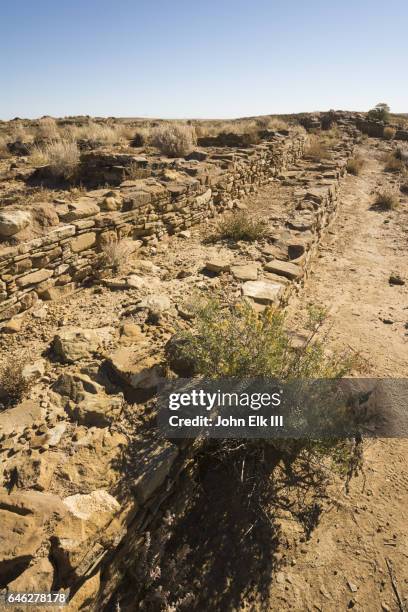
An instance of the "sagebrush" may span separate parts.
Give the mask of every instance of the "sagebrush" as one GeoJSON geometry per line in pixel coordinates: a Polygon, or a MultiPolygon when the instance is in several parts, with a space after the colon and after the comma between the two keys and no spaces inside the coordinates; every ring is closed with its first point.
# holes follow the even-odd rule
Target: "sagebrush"
{"type": "Polygon", "coordinates": [[[8,359],[0,366],[0,409],[15,405],[23,399],[26,398],[33,384],[33,378],[24,375],[24,368],[27,364],[26,360],[22,357],[14,356],[8,359]]]}
{"type": "MultiPolygon", "coordinates": [[[[175,343],[170,343],[167,353],[170,365],[175,364],[184,368],[183,376],[190,375],[208,378],[272,378],[284,382],[307,379],[338,379],[350,374],[356,362],[356,356],[348,352],[332,351],[329,355],[325,349],[325,338],[318,340],[318,334],[325,319],[325,312],[318,307],[309,307],[308,318],[305,324],[308,333],[301,344],[293,342],[292,336],[286,326],[285,316],[281,310],[270,306],[261,313],[257,313],[248,301],[242,300],[231,304],[225,303],[220,299],[215,298],[202,303],[196,302],[195,315],[191,328],[180,333],[175,343]]],[[[321,440],[312,440],[306,437],[295,440],[289,439],[276,440],[246,440],[243,444],[248,446],[248,453],[256,446],[271,445],[291,461],[302,455],[312,465],[317,458],[327,457],[345,474],[353,460],[352,446],[347,441],[337,439],[321,440]]]]}

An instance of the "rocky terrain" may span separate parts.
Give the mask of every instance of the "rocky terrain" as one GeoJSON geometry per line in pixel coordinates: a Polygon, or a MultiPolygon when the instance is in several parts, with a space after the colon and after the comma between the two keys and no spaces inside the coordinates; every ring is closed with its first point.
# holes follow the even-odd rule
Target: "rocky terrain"
{"type": "MultiPolygon", "coordinates": [[[[396,142],[362,134],[362,118],[346,115],[312,118],[307,129],[331,128],[336,119],[336,134],[326,134],[327,155],[319,157],[307,150],[313,136],[298,125],[279,130],[264,130],[259,143],[206,141],[182,158],[168,158],[145,147],[136,153],[128,147],[101,147],[81,153],[77,185],[54,185],[46,166],[34,169],[25,154],[2,160],[0,227],[0,342],[4,406],[0,413],[0,587],[5,591],[62,590],[70,593],[69,610],[136,609],[143,588],[138,563],[148,534],[161,531],[163,518],[175,515],[184,498],[194,499],[200,479],[220,516],[234,491],[221,491],[216,472],[197,464],[198,444],[174,444],[158,438],[151,401],[159,380],[170,373],[165,348],[177,331],[191,325],[192,302],[219,293],[232,298],[247,297],[258,312],[271,304],[286,308],[293,330],[300,332],[307,303],[328,306],[330,347],[351,347],[362,356],[365,376],[406,376],[408,327],[405,253],[408,227],[408,195],[400,190],[402,173],[384,172],[384,157],[394,151],[396,142]],[[217,234],[220,219],[243,214],[265,226],[261,237],[252,241],[230,241],[217,234]],[[398,193],[398,207],[387,211],[374,206],[376,193],[384,189],[398,193]],[[347,172],[347,161],[358,154],[366,163],[357,177],[347,172]],[[9,385],[24,389],[22,401],[6,404],[9,385]]],[[[351,481],[348,492],[333,482],[318,525],[306,535],[300,520],[279,508],[276,518],[280,533],[256,527],[248,539],[226,524],[227,541],[224,545],[204,498],[182,522],[182,533],[163,557],[165,563],[178,558],[178,571],[186,573],[192,596],[180,604],[180,609],[215,610],[401,610],[408,595],[407,540],[404,512],[408,496],[405,440],[366,442],[364,472],[351,481]],[[204,551],[218,551],[222,560],[243,553],[246,575],[242,576],[226,562],[220,568],[204,551]]],[[[159,599],[147,609],[165,609],[159,599]]],[[[240,521],[237,509],[230,515],[240,521]]]]}

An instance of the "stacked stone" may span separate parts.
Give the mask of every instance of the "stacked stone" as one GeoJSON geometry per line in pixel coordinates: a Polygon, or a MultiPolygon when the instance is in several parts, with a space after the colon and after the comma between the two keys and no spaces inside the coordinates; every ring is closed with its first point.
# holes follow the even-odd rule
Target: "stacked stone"
{"type": "MultiPolygon", "coordinates": [[[[175,180],[160,180],[160,176],[123,181],[124,170],[132,164],[142,163],[136,156],[104,154],[94,152],[87,154],[81,172],[85,174],[92,168],[91,181],[106,183],[121,177],[120,188],[116,190],[96,189],[77,201],[63,205],[57,210],[59,219],[69,223],[52,228],[46,235],[0,251],[0,321],[4,321],[31,307],[39,297],[43,299],[54,299],[73,290],[76,285],[92,277],[98,255],[109,241],[127,238],[133,240],[135,248],[156,241],[165,235],[177,233],[233,207],[239,199],[255,191],[258,186],[274,179],[286,166],[302,156],[306,137],[295,132],[287,137],[278,136],[273,140],[248,149],[238,149],[230,153],[218,149],[207,155],[206,162],[178,160],[170,161],[176,176],[175,180]]],[[[6,214],[20,214],[22,211],[12,211],[6,214]]],[[[157,167],[161,162],[155,161],[157,167]]]]}

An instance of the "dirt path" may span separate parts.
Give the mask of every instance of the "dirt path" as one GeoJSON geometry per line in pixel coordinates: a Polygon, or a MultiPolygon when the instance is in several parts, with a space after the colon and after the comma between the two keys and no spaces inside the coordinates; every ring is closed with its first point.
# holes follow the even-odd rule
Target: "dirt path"
{"type": "MultiPolygon", "coordinates": [[[[327,328],[330,345],[356,349],[366,361],[366,376],[381,377],[406,377],[408,373],[408,284],[406,258],[408,238],[408,200],[402,198],[399,211],[381,212],[370,209],[373,199],[373,192],[377,187],[396,180],[384,174],[380,153],[371,145],[363,145],[361,153],[368,163],[359,177],[350,176],[343,182],[339,214],[321,248],[313,273],[298,298],[292,301],[289,314],[291,319],[296,321],[307,302],[323,304],[330,311],[327,328]],[[389,276],[398,271],[407,283],[403,286],[390,285],[389,276]]],[[[367,612],[382,610],[400,610],[387,567],[386,558],[391,561],[402,600],[408,610],[408,439],[384,439],[366,442],[364,474],[353,480],[349,495],[338,493],[339,506],[324,514],[311,539],[299,548],[292,566],[275,576],[271,591],[271,610],[315,610],[334,611],[352,609],[367,612]]]]}

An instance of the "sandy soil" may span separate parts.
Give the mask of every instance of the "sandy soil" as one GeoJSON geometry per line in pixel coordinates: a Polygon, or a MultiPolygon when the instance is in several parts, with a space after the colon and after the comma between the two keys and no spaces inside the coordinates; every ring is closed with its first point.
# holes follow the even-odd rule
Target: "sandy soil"
{"type": "MultiPolygon", "coordinates": [[[[373,191],[379,186],[396,180],[384,173],[380,153],[373,147],[362,146],[361,154],[368,162],[359,177],[349,175],[342,185],[341,204],[338,216],[320,250],[320,256],[304,289],[290,307],[290,316],[296,321],[306,302],[322,304],[330,311],[326,330],[330,345],[357,350],[365,361],[364,375],[375,377],[406,377],[408,373],[408,284],[406,260],[408,232],[408,200],[401,196],[399,211],[383,212],[372,209],[373,191]],[[389,285],[390,274],[396,272],[405,278],[406,284],[402,286],[389,285]]],[[[408,496],[408,439],[369,440],[365,444],[364,473],[352,481],[349,495],[338,493],[338,504],[325,513],[310,539],[302,545],[292,567],[276,575],[271,588],[271,610],[317,610],[332,611],[352,609],[361,611],[398,610],[408,603],[408,535],[407,518],[408,496]],[[393,570],[394,580],[402,602],[395,593],[387,564],[387,558],[393,570]]]]}

